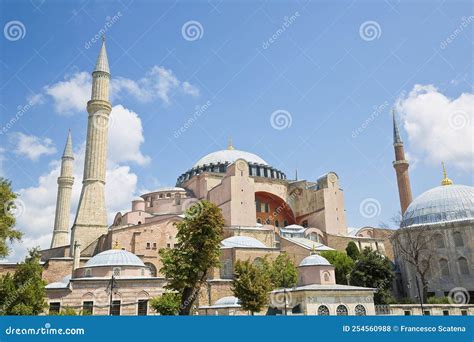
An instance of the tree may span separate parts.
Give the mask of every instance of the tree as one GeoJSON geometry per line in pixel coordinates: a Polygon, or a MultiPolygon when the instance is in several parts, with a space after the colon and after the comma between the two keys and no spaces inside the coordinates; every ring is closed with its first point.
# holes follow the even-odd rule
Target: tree
{"type": "Polygon", "coordinates": [[[271,263],[270,268],[270,278],[272,282],[274,288],[288,288],[292,287],[296,285],[298,280],[298,274],[297,269],[294,263],[290,257],[285,253],[280,253],[275,260],[271,263]]]}
{"type": "Polygon", "coordinates": [[[42,267],[39,262],[40,260],[40,255],[37,249],[31,249],[29,254],[25,259],[18,267],[13,276],[8,273],[0,280],[0,302],[1,314],[8,315],[38,315],[43,312],[46,306],[45,299],[45,287],[46,283],[42,278],[42,267]]]}
{"type": "Polygon", "coordinates": [[[235,297],[239,298],[241,306],[244,310],[249,310],[253,316],[255,312],[258,312],[267,304],[269,292],[272,290],[273,286],[268,272],[265,272],[260,266],[252,264],[249,260],[245,261],[238,260],[235,265],[234,274],[234,278],[232,284],[232,290],[235,297]]]}
{"type": "Polygon", "coordinates": [[[68,306],[64,307],[66,308],[61,309],[60,313],[58,314],[61,316],[76,316],[77,314],[77,313],[75,309],[68,306]]]}
{"type": "Polygon", "coordinates": [[[151,300],[150,304],[153,309],[161,315],[171,316],[179,314],[181,303],[181,297],[179,293],[170,292],[166,292],[159,296],[155,297],[151,300]]]}
{"type": "Polygon", "coordinates": [[[415,272],[415,279],[411,280],[415,282],[414,286],[419,286],[418,281],[421,283],[420,289],[421,295],[420,301],[427,302],[428,282],[428,276],[431,266],[432,260],[436,249],[431,246],[433,238],[433,234],[429,228],[421,227],[417,227],[416,229],[402,228],[396,231],[392,236],[392,243],[397,255],[407,264],[412,266],[415,272]]]}
{"type": "Polygon", "coordinates": [[[320,254],[329,261],[335,268],[335,275],[337,284],[348,284],[348,276],[351,272],[354,266],[354,260],[345,253],[340,251],[324,251],[320,254]]]}
{"type": "Polygon", "coordinates": [[[163,266],[160,270],[168,280],[167,288],[177,292],[181,295],[180,315],[189,315],[193,304],[197,297],[200,288],[207,275],[208,270],[219,265],[220,247],[220,243],[222,239],[224,220],[220,209],[213,204],[207,201],[200,201],[195,204],[186,211],[184,219],[176,225],[178,231],[177,236],[178,243],[174,249],[161,249],[159,252],[163,266]]]}
{"type": "Polygon", "coordinates": [[[346,248],[346,252],[349,257],[353,260],[356,261],[358,258],[360,254],[360,252],[358,248],[355,243],[356,242],[350,241],[347,246],[346,248]]]}
{"type": "Polygon", "coordinates": [[[11,242],[15,240],[20,240],[22,235],[20,231],[14,229],[15,223],[16,223],[15,216],[11,214],[12,211],[19,208],[16,208],[15,200],[17,196],[12,190],[10,182],[4,178],[0,177],[0,244],[0,259],[6,257],[9,253],[9,249],[7,244],[7,240],[11,242]]]}
{"type": "Polygon", "coordinates": [[[350,279],[351,285],[375,288],[378,290],[374,295],[374,300],[375,304],[387,304],[391,299],[391,294],[390,292],[394,275],[393,268],[391,263],[388,258],[382,255],[378,252],[366,247],[362,252],[350,275],[350,279]]]}

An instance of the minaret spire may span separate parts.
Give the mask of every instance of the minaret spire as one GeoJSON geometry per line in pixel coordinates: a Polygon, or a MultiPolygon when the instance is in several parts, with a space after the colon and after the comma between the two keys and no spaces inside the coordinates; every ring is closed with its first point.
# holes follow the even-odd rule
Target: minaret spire
{"type": "Polygon", "coordinates": [[[409,164],[405,157],[403,141],[401,140],[398,126],[397,121],[395,109],[392,110],[393,122],[393,144],[395,152],[395,161],[393,162],[393,166],[396,172],[399,195],[401,210],[402,214],[405,212],[408,206],[412,201],[412,195],[410,181],[408,172],[409,164]]]}
{"type": "Polygon", "coordinates": [[[62,158],[60,175],[57,180],[58,186],[55,217],[54,228],[51,244],[51,248],[53,248],[68,245],[69,241],[69,226],[71,199],[72,187],[74,182],[73,171],[73,164],[74,158],[72,148],[72,142],[71,131],[69,130],[68,136],[62,158]]]}
{"type": "Polygon", "coordinates": [[[88,125],[82,189],[76,216],[72,230],[71,239],[71,252],[76,241],[85,248],[102,235],[107,233],[107,214],[105,204],[106,162],[107,158],[108,130],[109,116],[113,107],[109,101],[109,92],[110,74],[108,61],[105,44],[105,39],[103,39],[96,65],[92,73],[92,89],[91,100],[87,102],[88,120],[88,125]]]}

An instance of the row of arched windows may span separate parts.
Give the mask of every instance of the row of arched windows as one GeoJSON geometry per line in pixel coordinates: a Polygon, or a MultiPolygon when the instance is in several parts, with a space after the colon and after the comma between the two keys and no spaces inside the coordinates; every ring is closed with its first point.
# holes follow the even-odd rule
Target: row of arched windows
{"type": "MultiPolygon", "coordinates": [[[[459,271],[460,274],[464,275],[468,275],[470,274],[469,267],[467,259],[463,257],[459,257],[457,260],[457,264],[459,271]]],[[[446,277],[450,276],[450,269],[449,264],[447,259],[443,258],[442,257],[439,261],[439,268],[442,276],[446,277]]]]}
{"type": "MultiPolygon", "coordinates": [[[[337,306],[336,311],[336,315],[339,316],[346,316],[349,314],[347,306],[341,304],[337,306]]],[[[328,316],[330,315],[330,311],[328,306],[324,305],[320,305],[317,310],[317,314],[321,316],[328,316]]],[[[356,305],[356,306],[354,310],[354,314],[357,316],[363,316],[367,315],[365,307],[361,304],[356,305]]]]}
{"type": "MultiPolygon", "coordinates": [[[[455,247],[463,247],[464,245],[463,238],[461,232],[453,232],[452,235],[455,247]]],[[[437,248],[444,248],[446,247],[445,240],[443,236],[444,235],[437,233],[434,237],[434,241],[437,248]]]]}

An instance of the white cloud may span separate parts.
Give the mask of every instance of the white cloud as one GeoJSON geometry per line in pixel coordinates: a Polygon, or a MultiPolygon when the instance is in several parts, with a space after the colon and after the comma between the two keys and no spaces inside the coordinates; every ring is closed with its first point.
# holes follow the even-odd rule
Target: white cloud
{"type": "MultiPolygon", "coordinates": [[[[119,99],[123,96],[131,96],[141,102],[148,102],[159,99],[166,104],[170,104],[170,97],[173,92],[179,91],[187,95],[195,97],[199,96],[199,89],[187,81],[181,82],[174,74],[172,70],[159,66],[153,66],[142,78],[137,81],[122,77],[111,78],[111,95],[112,102],[119,99]]],[[[86,103],[90,99],[91,91],[91,75],[84,71],[65,76],[65,81],[61,81],[49,86],[44,87],[44,92],[53,99],[55,111],[64,115],[68,115],[86,110],[86,103]]],[[[38,103],[42,103],[44,99],[42,94],[36,94],[29,98],[38,103]]]]}
{"type": "Polygon", "coordinates": [[[60,114],[67,115],[73,114],[73,113],[86,110],[86,104],[91,95],[91,77],[89,73],[85,72],[79,72],[66,77],[64,81],[61,81],[50,86],[44,87],[44,91],[53,98],[55,111],[60,114]]]}
{"type": "MultiPolygon", "coordinates": [[[[130,203],[137,191],[137,175],[131,171],[130,166],[120,164],[131,161],[143,165],[149,161],[149,157],[143,155],[140,150],[140,145],[144,141],[141,122],[137,114],[120,105],[114,107],[112,113],[117,121],[112,121],[109,130],[109,150],[106,177],[106,202],[108,213],[109,225],[112,221],[117,211],[130,210],[130,203]]],[[[17,220],[17,227],[25,234],[21,243],[14,243],[9,260],[20,260],[25,256],[27,249],[38,246],[42,248],[49,248],[54,222],[57,187],[57,178],[60,172],[60,159],[50,163],[50,168],[48,172],[39,177],[37,185],[18,190],[19,198],[26,205],[23,213],[17,220]]],[[[72,226],[80,195],[85,151],[85,141],[80,146],[74,149],[74,175],[75,179],[72,193],[70,227],[72,226]]]]}
{"type": "Polygon", "coordinates": [[[144,156],[140,151],[140,147],[144,140],[142,124],[140,119],[136,113],[123,107],[121,104],[113,107],[110,117],[109,144],[109,162],[113,163],[113,164],[132,161],[140,165],[145,165],[149,163],[150,159],[148,156],[144,156]]]}
{"type": "Polygon", "coordinates": [[[37,161],[42,155],[50,155],[56,153],[56,149],[51,139],[47,138],[42,139],[36,136],[28,135],[18,132],[10,134],[10,137],[15,145],[14,151],[16,154],[24,156],[33,161],[37,161]]]}
{"type": "Polygon", "coordinates": [[[438,163],[444,161],[464,171],[472,172],[474,168],[474,94],[464,93],[453,99],[449,98],[432,85],[415,85],[413,89],[408,96],[399,99],[397,106],[403,116],[405,129],[408,135],[412,152],[417,157],[432,163],[438,163]]]}

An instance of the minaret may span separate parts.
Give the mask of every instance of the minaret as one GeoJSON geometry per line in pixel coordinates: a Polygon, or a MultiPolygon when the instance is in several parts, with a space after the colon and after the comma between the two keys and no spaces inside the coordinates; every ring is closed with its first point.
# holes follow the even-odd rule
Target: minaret
{"type": "Polygon", "coordinates": [[[393,110],[393,137],[394,141],[393,144],[395,152],[395,161],[393,162],[393,166],[396,172],[400,202],[402,216],[412,200],[412,195],[409,176],[408,172],[409,164],[405,158],[404,147],[403,143],[400,137],[400,134],[396,118],[395,110],[393,110]]]}
{"type": "Polygon", "coordinates": [[[72,228],[71,245],[71,252],[73,249],[73,245],[77,242],[84,248],[102,235],[107,233],[107,214],[105,204],[105,186],[108,134],[108,128],[109,116],[112,108],[109,99],[109,87],[110,75],[108,62],[105,45],[105,39],[103,38],[101,48],[94,71],[92,73],[92,91],[91,100],[87,102],[88,120],[88,124],[84,168],[82,190],[74,224],[72,228]]]}
{"type": "Polygon", "coordinates": [[[73,171],[73,164],[74,158],[72,148],[72,143],[71,132],[69,131],[64,151],[62,157],[60,175],[57,180],[58,186],[54,227],[51,244],[51,248],[69,245],[69,226],[71,199],[72,187],[74,182],[73,171]]]}

